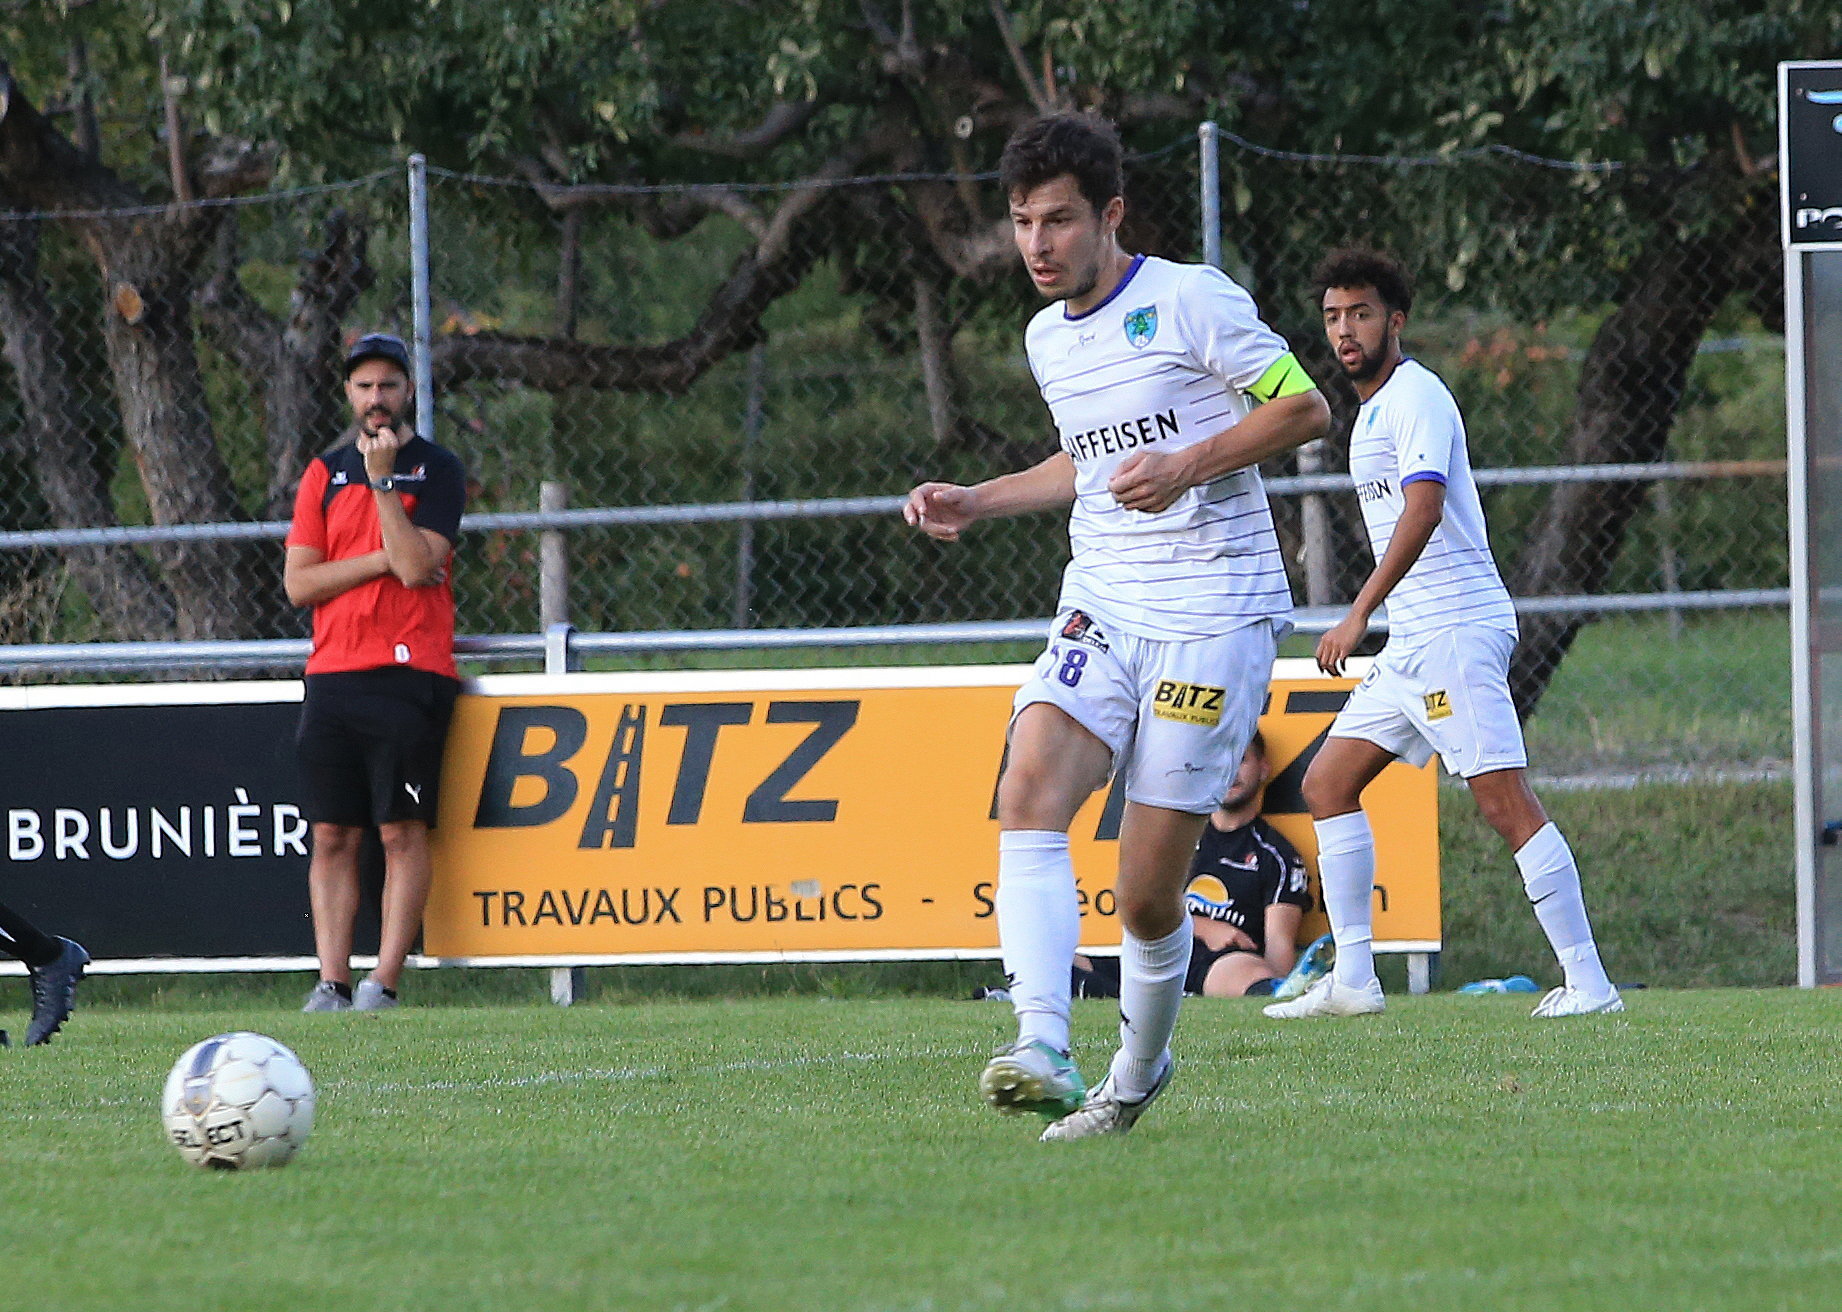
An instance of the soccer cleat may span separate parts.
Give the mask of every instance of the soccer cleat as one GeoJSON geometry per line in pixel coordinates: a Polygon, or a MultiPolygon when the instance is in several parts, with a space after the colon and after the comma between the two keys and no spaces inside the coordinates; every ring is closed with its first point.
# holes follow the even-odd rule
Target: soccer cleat
{"type": "Polygon", "coordinates": [[[339,1012],[351,1010],[354,1004],[352,998],[341,992],[332,981],[319,980],[309,994],[302,1008],[303,1013],[328,1012],[339,1012]]]}
{"type": "Polygon", "coordinates": [[[399,1004],[398,999],[390,993],[379,982],[367,977],[356,986],[351,1004],[352,1009],[358,1011],[382,1011],[396,1008],[399,1004]]]}
{"type": "Polygon", "coordinates": [[[1363,987],[1350,987],[1338,983],[1333,975],[1327,975],[1312,986],[1296,1000],[1265,1006],[1262,1013],[1269,1018],[1288,1019],[1355,1016],[1382,1013],[1385,1008],[1385,1000],[1378,980],[1371,978],[1363,987]]]}
{"type": "Polygon", "coordinates": [[[25,1040],[25,1047],[48,1042],[72,1012],[76,984],[83,978],[90,956],[80,945],[66,938],[56,938],[61,947],[58,957],[49,963],[29,969],[33,1002],[33,1009],[25,1040]]]}
{"type": "Polygon", "coordinates": [[[1155,1084],[1143,1098],[1130,1102],[1122,1100],[1116,1093],[1111,1073],[1088,1094],[1080,1108],[1048,1126],[1040,1136],[1041,1142],[1068,1142],[1111,1134],[1123,1134],[1130,1131],[1144,1113],[1169,1085],[1175,1064],[1167,1060],[1155,1084]]]}
{"type": "Polygon", "coordinates": [[[1334,963],[1335,948],[1333,935],[1327,933],[1317,938],[1303,950],[1293,968],[1274,990],[1273,996],[1277,1002],[1290,1001],[1301,996],[1314,984],[1330,972],[1334,963]]]}
{"type": "Polygon", "coordinates": [[[1552,1018],[1593,1014],[1615,1013],[1624,1011],[1624,1004],[1621,996],[1615,987],[1605,996],[1594,997],[1574,988],[1562,985],[1549,991],[1531,1013],[1534,1018],[1552,1018]]]}
{"type": "Polygon", "coordinates": [[[1087,1089],[1077,1068],[1068,1055],[1039,1040],[1020,1041],[995,1055],[986,1065],[979,1079],[980,1094],[991,1107],[1003,1114],[1037,1113],[1053,1121],[1080,1108],[1087,1089]]]}

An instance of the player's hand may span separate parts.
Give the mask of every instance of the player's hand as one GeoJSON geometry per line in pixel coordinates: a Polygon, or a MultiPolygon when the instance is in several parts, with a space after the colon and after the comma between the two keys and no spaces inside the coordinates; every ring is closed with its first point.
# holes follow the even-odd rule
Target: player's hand
{"type": "Polygon", "coordinates": [[[1344,665],[1354,648],[1365,635],[1368,627],[1366,619],[1351,614],[1321,636],[1316,648],[1315,657],[1318,667],[1326,674],[1337,677],[1342,676],[1344,665]]]}
{"type": "Polygon", "coordinates": [[[408,429],[400,433],[387,422],[372,430],[361,425],[356,445],[364,460],[367,479],[374,480],[390,475],[394,471],[396,455],[409,438],[408,429]]]}
{"type": "Polygon", "coordinates": [[[977,497],[971,488],[949,483],[929,482],[911,489],[902,511],[906,523],[941,541],[957,541],[960,533],[978,518],[977,497]]]}
{"type": "Polygon", "coordinates": [[[1228,926],[1230,932],[1229,937],[1221,950],[1252,951],[1258,951],[1258,946],[1252,937],[1245,930],[1238,927],[1228,926]]]}
{"type": "Polygon", "coordinates": [[[1140,452],[1122,463],[1109,481],[1108,488],[1120,505],[1127,509],[1147,513],[1161,512],[1171,506],[1191,485],[1184,464],[1175,456],[1153,452],[1140,452]]]}

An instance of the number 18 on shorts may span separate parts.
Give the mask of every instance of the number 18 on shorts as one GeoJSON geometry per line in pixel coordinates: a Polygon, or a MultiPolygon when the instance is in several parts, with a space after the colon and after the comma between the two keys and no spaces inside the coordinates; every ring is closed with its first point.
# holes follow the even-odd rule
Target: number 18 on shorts
{"type": "Polygon", "coordinates": [[[1069,611],[1057,618],[1047,645],[1013,703],[1013,716],[1035,702],[1053,704],[1108,746],[1116,771],[1124,763],[1127,799],[1135,803],[1201,814],[1213,810],[1229,784],[1256,726],[1267,693],[1277,642],[1276,625],[1262,620],[1223,634],[1180,641],[1157,640],[1115,631],[1084,611],[1069,611]]]}

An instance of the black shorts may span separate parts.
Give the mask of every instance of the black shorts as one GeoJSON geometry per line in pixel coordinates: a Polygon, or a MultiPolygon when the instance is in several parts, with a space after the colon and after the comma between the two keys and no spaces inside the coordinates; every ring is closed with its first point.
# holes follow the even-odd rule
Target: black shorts
{"type": "Polygon", "coordinates": [[[1185,993],[1192,996],[1202,996],[1208,974],[1216,963],[1226,957],[1239,953],[1263,958],[1263,953],[1255,949],[1231,947],[1211,949],[1198,940],[1193,945],[1185,986],[1185,993]]]}
{"type": "Polygon", "coordinates": [[[307,819],[350,827],[363,827],[417,819],[433,827],[437,816],[443,748],[460,684],[447,676],[409,668],[380,669],[307,675],[297,744],[307,819]]]}
{"type": "MultiPolygon", "coordinates": [[[[1073,994],[1080,997],[1119,997],[1121,968],[1118,957],[1091,957],[1092,969],[1084,974],[1076,969],[1073,994]]],[[[1238,952],[1258,956],[1262,954],[1241,948],[1210,949],[1200,942],[1193,942],[1189,966],[1185,981],[1185,994],[1191,996],[1202,996],[1209,971],[1218,960],[1238,952]]]]}

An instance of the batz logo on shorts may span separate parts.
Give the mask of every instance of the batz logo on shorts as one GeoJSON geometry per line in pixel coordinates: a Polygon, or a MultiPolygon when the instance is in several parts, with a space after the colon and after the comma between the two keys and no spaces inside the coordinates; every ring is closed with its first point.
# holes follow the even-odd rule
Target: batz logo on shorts
{"type": "Polygon", "coordinates": [[[1424,694],[1423,700],[1428,721],[1436,721],[1448,718],[1453,714],[1446,690],[1438,690],[1424,694]]]}
{"type": "Polygon", "coordinates": [[[1225,695],[1225,689],[1170,680],[1161,680],[1154,691],[1153,712],[1159,718],[1213,728],[1220,723],[1225,695]]]}

